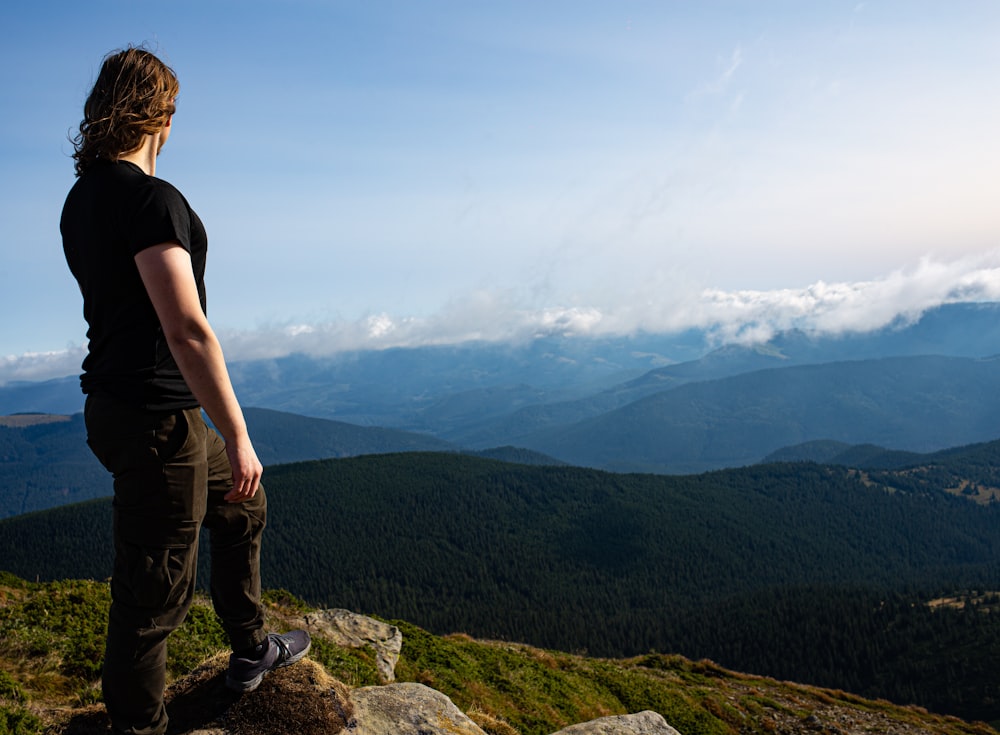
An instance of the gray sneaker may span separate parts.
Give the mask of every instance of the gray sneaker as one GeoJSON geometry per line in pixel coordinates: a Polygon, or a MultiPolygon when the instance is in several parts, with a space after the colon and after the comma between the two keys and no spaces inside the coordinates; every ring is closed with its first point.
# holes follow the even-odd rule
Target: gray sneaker
{"type": "Polygon", "coordinates": [[[307,654],[311,646],[311,638],[305,630],[295,630],[280,635],[273,633],[268,635],[265,649],[259,659],[238,656],[234,652],[230,657],[230,662],[226,677],[226,686],[232,690],[244,693],[255,690],[268,672],[296,663],[307,654]]]}

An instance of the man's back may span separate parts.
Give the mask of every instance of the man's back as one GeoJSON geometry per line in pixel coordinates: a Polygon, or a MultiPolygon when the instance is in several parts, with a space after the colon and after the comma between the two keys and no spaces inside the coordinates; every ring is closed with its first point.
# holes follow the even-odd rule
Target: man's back
{"type": "Polygon", "coordinates": [[[105,391],[130,404],[161,410],[193,407],[196,403],[171,354],[134,260],[136,252],[165,241],[176,241],[190,251],[203,307],[205,302],[203,279],[207,240],[203,225],[181,194],[167,182],[147,175],[133,163],[103,161],[95,164],[78,179],[67,197],[60,224],[66,260],[84,295],[84,315],[88,325],[89,353],[84,363],[83,392],[105,391]]]}

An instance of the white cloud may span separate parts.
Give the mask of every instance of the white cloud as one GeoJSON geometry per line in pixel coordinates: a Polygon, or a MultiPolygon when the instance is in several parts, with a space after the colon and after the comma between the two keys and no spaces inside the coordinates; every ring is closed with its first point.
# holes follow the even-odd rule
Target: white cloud
{"type": "Polygon", "coordinates": [[[0,385],[18,381],[39,381],[79,373],[82,361],[86,353],[83,347],[59,351],[35,352],[16,355],[0,356],[0,385]]]}
{"type": "MultiPolygon", "coordinates": [[[[525,308],[513,292],[480,290],[455,301],[428,317],[396,317],[386,313],[369,315],[356,321],[330,321],[314,324],[271,325],[249,330],[219,332],[229,361],[276,357],[293,353],[321,355],[347,351],[462,343],[471,341],[522,342],[546,335],[607,336],[637,332],[670,333],[692,328],[705,330],[711,344],[764,342],[782,330],[797,329],[817,336],[876,330],[897,320],[916,320],[924,311],[942,304],[967,301],[1000,301],[1000,252],[945,263],[925,257],[914,269],[894,271],[881,278],[867,281],[831,283],[820,281],[799,289],[754,290],[721,290],[659,284],[643,295],[633,291],[626,302],[525,308]]],[[[81,347],[61,352],[31,353],[0,358],[0,384],[21,380],[41,380],[75,373],[84,355],[81,347]]]]}
{"type": "Polygon", "coordinates": [[[964,301],[1000,301],[1000,267],[965,260],[943,263],[924,258],[914,271],[896,271],[881,279],[854,283],[817,283],[800,290],[748,291],[706,291],[703,298],[704,318],[700,326],[710,330],[723,342],[748,342],[764,340],[783,330],[796,329],[818,335],[871,331],[887,325],[897,319],[915,320],[927,309],[943,304],[964,301]]]}
{"type": "Polygon", "coordinates": [[[390,317],[385,314],[370,317],[366,320],[368,334],[371,339],[376,340],[380,339],[390,334],[395,330],[396,326],[390,317]]]}

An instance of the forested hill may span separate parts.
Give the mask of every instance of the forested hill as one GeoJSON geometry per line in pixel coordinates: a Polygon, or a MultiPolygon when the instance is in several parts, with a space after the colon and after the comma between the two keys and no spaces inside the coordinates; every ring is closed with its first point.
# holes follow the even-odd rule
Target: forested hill
{"type": "Polygon", "coordinates": [[[109,476],[87,447],[83,413],[71,416],[31,415],[4,417],[0,425],[0,518],[110,495],[111,487],[109,476]]]}
{"type": "MultiPolygon", "coordinates": [[[[83,414],[69,416],[37,414],[0,416],[0,518],[112,495],[112,479],[87,448],[83,414]]],[[[448,443],[430,436],[398,430],[363,426],[251,407],[243,410],[259,457],[265,465],[316,459],[342,457],[385,452],[422,451],[449,451],[455,448],[448,443]]],[[[515,450],[495,450],[511,457],[515,450]]]]}
{"type": "Polygon", "coordinates": [[[388,452],[423,451],[449,451],[456,448],[451,444],[427,435],[385,428],[360,426],[348,423],[247,406],[244,411],[257,454],[265,465],[326,458],[336,458],[388,452]]]}
{"type": "MultiPolygon", "coordinates": [[[[959,651],[966,662],[949,671],[948,687],[934,677],[922,693],[961,690],[955,698],[983,705],[982,674],[970,658],[985,655],[981,644],[1000,639],[1000,616],[968,613],[958,634],[952,622],[937,632],[933,626],[947,619],[914,602],[971,590],[994,590],[1000,575],[1000,506],[977,504],[929,487],[887,489],[868,474],[847,468],[801,463],[764,465],[686,477],[612,474],[579,468],[517,465],[455,454],[410,453],[272,466],[266,473],[270,507],[263,572],[266,586],[285,588],[311,602],[411,620],[436,632],[458,631],[604,656],[657,650],[715,659],[727,666],[821,684],[884,693],[893,670],[912,671],[916,665],[900,659],[914,642],[897,638],[927,630],[961,638],[933,654],[937,658],[959,651]],[[963,690],[969,671],[976,671],[977,693],[963,690]],[[886,608],[885,601],[902,595],[907,601],[886,608]],[[831,651],[854,640],[855,651],[831,651]]],[[[18,517],[0,523],[0,567],[28,579],[105,578],[110,570],[110,510],[105,500],[18,517]]],[[[1000,694],[1000,675],[984,680],[1000,694]]],[[[949,471],[959,473],[968,456],[949,471]]]]}
{"type": "MultiPolygon", "coordinates": [[[[982,588],[1000,578],[1000,505],[982,505],[923,486],[873,481],[871,473],[815,464],[772,464],[684,477],[613,474],[579,468],[518,465],[456,454],[406,453],[269,467],[266,476],[271,508],[264,570],[268,586],[284,587],[317,604],[336,604],[408,618],[437,630],[462,630],[602,653],[630,653],[672,645],[660,623],[664,611],[773,587],[821,584],[923,589],[982,588]],[[581,619],[569,625],[544,610],[595,610],[622,623],[611,627],[581,619]]],[[[0,524],[0,567],[26,578],[105,577],[110,567],[108,502],[101,501],[12,518],[0,524]]]]}
{"type": "Polygon", "coordinates": [[[769,456],[769,461],[809,461],[858,468],[865,471],[870,481],[892,489],[900,489],[909,492],[933,492],[942,490],[985,504],[1000,500],[1000,440],[963,446],[925,454],[886,449],[875,445],[847,445],[839,442],[821,441],[789,447],[769,456]]]}

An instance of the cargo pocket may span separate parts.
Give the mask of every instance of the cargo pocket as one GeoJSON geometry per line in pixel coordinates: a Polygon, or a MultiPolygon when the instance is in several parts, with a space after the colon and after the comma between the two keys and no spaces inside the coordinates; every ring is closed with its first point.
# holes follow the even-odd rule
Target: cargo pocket
{"type": "Polygon", "coordinates": [[[196,564],[198,523],[189,523],[159,539],[156,533],[143,533],[142,528],[130,528],[119,534],[116,546],[115,572],[114,578],[117,582],[116,597],[121,599],[123,595],[130,604],[137,607],[155,610],[162,610],[176,607],[185,600],[194,581],[196,564]]]}

